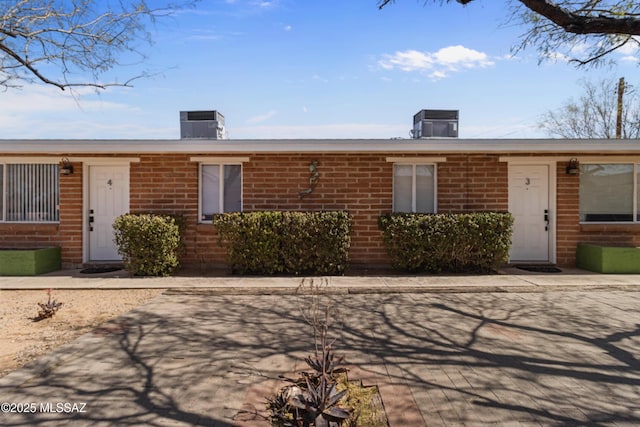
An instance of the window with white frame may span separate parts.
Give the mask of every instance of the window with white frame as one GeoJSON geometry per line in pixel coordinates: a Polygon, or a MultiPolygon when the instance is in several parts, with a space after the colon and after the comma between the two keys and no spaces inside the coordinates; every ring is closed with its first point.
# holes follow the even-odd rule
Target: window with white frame
{"type": "Polygon", "coordinates": [[[242,166],[239,164],[200,164],[200,187],[199,208],[201,221],[211,221],[214,214],[228,212],[237,212],[242,211],[242,166]]]}
{"type": "Polygon", "coordinates": [[[0,164],[0,221],[9,222],[59,222],[59,171],[58,164],[0,164]]]}
{"type": "Polygon", "coordinates": [[[598,164],[582,163],[580,167],[579,210],[581,222],[640,222],[640,165],[627,163],[604,163],[598,164]]]}
{"type": "Polygon", "coordinates": [[[436,213],[436,181],[435,177],[436,169],[434,164],[403,164],[395,163],[393,169],[393,212],[399,212],[436,213]]]}

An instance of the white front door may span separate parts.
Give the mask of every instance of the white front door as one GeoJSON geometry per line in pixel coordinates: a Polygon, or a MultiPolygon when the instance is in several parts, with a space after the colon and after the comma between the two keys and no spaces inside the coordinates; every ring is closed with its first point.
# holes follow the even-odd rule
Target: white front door
{"type": "Polygon", "coordinates": [[[550,165],[509,165],[509,211],[514,217],[512,244],[510,255],[510,262],[550,262],[550,256],[551,216],[549,198],[549,179],[550,165]]]}
{"type": "Polygon", "coordinates": [[[89,261],[109,261],[122,260],[117,251],[114,241],[114,234],[113,225],[115,218],[128,212],[129,208],[129,166],[110,166],[89,166],[89,206],[88,219],[89,261]]]}

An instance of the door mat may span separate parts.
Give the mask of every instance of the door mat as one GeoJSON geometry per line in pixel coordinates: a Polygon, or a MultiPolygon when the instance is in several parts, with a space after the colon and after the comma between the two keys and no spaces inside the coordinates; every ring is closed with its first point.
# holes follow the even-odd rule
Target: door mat
{"type": "Polygon", "coordinates": [[[86,268],[80,271],[81,274],[93,274],[108,273],[120,270],[122,269],[118,267],[92,267],[90,268],[86,268]]]}
{"type": "Polygon", "coordinates": [[[539,273],[559,273],[563,271],[559,268],[553,266],[531,265],[525,265],[523,266],[517,266],[517,268],[522,270],[539,273]]]}

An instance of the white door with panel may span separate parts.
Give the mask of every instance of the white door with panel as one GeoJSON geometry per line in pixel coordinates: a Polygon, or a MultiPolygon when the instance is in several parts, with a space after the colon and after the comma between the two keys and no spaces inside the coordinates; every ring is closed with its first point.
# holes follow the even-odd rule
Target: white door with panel
{"type": "Polygon", "coordinates": [[[114,242],[114,233],[113,226],[115,218],[129,211],[129,166],[101,166],[89,166],[89,202],[88,221],[89,261],[112,261],[121,260],[114,242]]]}
{"type": "Polygon", "coordinates": [[[510,255],[510,262],[550,262],[550,257],[551,215],[549,197],[549,175],[550,169],[549,165],[509,165],[509,211],[514,217],[512,244],[510,255]]]}

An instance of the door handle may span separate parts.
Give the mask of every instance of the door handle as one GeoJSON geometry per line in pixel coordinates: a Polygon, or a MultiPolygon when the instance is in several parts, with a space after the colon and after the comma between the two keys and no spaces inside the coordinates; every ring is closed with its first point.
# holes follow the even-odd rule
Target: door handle
{"type": "Polygon", "coordinates": [[[546,231],[550,230],[549,229],[550,218],[549,215],[549,209],[545,209],[544,212],[545,230],[546,231]]]}

